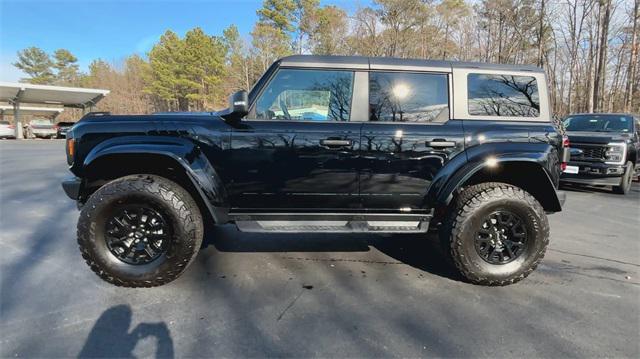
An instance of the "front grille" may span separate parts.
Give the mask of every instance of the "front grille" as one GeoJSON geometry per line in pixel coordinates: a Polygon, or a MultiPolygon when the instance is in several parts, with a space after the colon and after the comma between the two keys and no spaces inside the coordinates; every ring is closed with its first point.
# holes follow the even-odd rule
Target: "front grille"
{"type": "Polygon", "coordinates": [[[581,144],[571,143],[571,148],[575,148],[580,150],[583,152],[580,154],[571,154],[571,161],[604,161],[607,148],[605,145],[595,144],[581,144]]]}

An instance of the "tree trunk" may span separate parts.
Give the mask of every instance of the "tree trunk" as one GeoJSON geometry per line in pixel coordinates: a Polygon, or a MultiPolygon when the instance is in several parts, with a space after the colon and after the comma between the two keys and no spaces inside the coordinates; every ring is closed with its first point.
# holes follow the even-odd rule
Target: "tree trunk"
{"type": "Polygon", "coordinates": [[[610,17],[611,0],[600,0],[601,14],[601,19],[599,45],[599,52],[594,84],[593,102],[596,110],[601,110],[603,102],[602,98],[604,94],[602,94],[605,83],[606,71],[605,73],[608,43],[608,32],[610,17]],[[602,8],[604,8],[604,13],[602,12],[602,8]]]}
{"type": "Polygon", "coordinates": [[[631,38],[630,56],[627,74],[627,81],[625,95],[624,112],[632,112],[632,106],[634,87],[634,82],[636,77],[638,49],[637,39],[638,21],[638,13],[640,0],[635,0],[634,9],[632,14],[633,18],[632,39],[631,38]]]}
{"type": "Polygon", "coordinates": [[[539,18],[538,41],[537,48],[537,65],[541,67],[543,63],[543,46],[544,28],[545,6],[545,0],[541,0],[541,5],[539,18]]]}

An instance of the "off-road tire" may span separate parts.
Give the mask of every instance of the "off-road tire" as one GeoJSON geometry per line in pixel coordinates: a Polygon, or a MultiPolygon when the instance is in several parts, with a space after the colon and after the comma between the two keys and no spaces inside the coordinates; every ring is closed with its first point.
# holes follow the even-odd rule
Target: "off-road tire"
{"type": "Polygon", "coordinates": [[[91,269],[102,279],[117,286],[130,287],[150,287],[162,285],[172,281],[179,277],[194,259],[202,243],[203,231],[203,220],[197,204],[188,192],[176,183],[162,177],[151,175],[131,175],[114,180],[104,185],[89,197],[80,214],[77,229],[77,239],[82,256],[91,269]],[[151,205],[166,218],[172,227],[171,239],[165,254],[149,263],[140,265],[128,264],[120,260],[107,248],[105,240],[105,222],[109,216],[118,206],[132,201],[151,205]]]}
{"type": "Polygon", "coordinates": [[[629,161],[626,165],[626,169],[624,174],[621,179],[620,186],[613,186],[612,189],[614,193],[619,194],[626,195],[630,190],[634,175],[634,167],[633,163],[629,161]]]}
{"type": "Polygon", "coordinates": [[[543,208],[540,204],[532,195],[520,188],[504,183],[490,182],[475,185],[468,187],[458,194],[453,203],[452,208],[441,230],[441,242],[451,261],[463,277],[470,282],[475,284],[493,286],[502,286],[515,283],[527,277],[538,265],[543,258],[549,241],[549,224],[543,208]],[[527,234],[527,244],[523,253],[513,261],[505,264],[492,264],[484,260],[476,250],[474,241],[477,230],[483,217],[498,209],[508,210],[518,214],[524,223],[527,234]]]}

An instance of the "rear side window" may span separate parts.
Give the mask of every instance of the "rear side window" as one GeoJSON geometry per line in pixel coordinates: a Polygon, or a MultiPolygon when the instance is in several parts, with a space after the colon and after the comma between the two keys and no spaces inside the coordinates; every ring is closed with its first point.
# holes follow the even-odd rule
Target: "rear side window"
{"type": "Polygon", "coordinates": [[[469,74],[467,79],[468,87],[468,111],[470,115],[491,116],[528,117],[539,117],[540,111],[540,103],[537,83],[534,77],[526,76],[500,75],[482,74],[469,74]]]}
{"type": "Polygon", "coordinates": [[[370,121],[411,122],[445,122],[449,119],[448,88],[448,79],[446,74],[379,72],[370,72],[369,93],[370,121]]]}
{"type": "Polygon", "coordinates": [[[256,112],[256,118],[270,120],[334,121],[349,121],[353,86],[353,71],[345,71],[305,70],[291,69],[280,69],[257,99],[256,112]]]}

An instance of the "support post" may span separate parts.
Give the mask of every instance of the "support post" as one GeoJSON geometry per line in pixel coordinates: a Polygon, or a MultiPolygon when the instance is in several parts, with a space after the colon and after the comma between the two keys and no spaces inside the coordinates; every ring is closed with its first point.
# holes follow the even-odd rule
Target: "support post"
{"type": "Polygon", "coordinates": [[[16,140],[20,140],[24,139],[23,135],[23,131],[22,124],[20,117],[20,102],[18,101],[14,101],[13,104],[14,117],[15,129],[15,134],[16,140]]]}
{"type": "Polygon", "coordinates": [[[20,140],[24,139],[23,135],[23,131],[22,124],[20,117],[20,102],[26,88],[21,88],[17,93],[15,97],[11,102],[13,106],[14,117],[15,131],[16,140],[20,140]]]}

